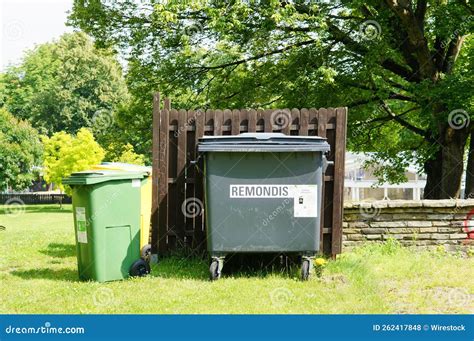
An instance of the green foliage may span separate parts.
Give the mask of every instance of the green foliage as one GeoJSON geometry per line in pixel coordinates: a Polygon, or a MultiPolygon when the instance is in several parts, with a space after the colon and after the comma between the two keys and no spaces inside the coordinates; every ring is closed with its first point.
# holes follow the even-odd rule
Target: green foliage
{"type": "MultiPolygon", "coordinates": [[[[114,157],[114,156],[111,157],[111,161],[138,165],[145,165],[145,158],[143,155],[135,153],[133,146],[131,144],[127,143],[126,145],[120,145],[118,150],[119,150],[119,154],[114,157]]],[[[117,152],[117,150],[115,150],[111,153],[107,153],[107,156],[112,155],[117,152]]]]}
{"type": "Polygon", "coordinates": [[[94,139],[93,135],[87,128],[81,128],[75,137],[65,132],[54,133],[52,137],[43,137],[44,151],[43,171],[46,182],[53,183],[62,190],[66,189],[67,194],[70,188],[65,188],[62,184],[62,179],[69,176],[74,172],[82,171],[87,169],[94,165],[99,164],[103,160],[105,153],[98,143],[94,139]]]}
{"type": "Polygon", "coordinates": [[[0,191],[9,186],[16,190],[25,189],[30,185],[35,176],[35,172],[33,172],[33,167],[40,165],[42,151],[42,147],[38,132],[26,121],[17,119],[3,108],[0,108],[0,191]]]}
{"type": "Polygon", "coordinates": [[[124,128],[127,134],[142,139],[138,152],[148,153],[150,140],[151,110],[151,92],[158,90],[172,98],[174,107],[223,107],[234,108],[257,107],[327,107],[346,106],[350,107],[348,147],[354,151],[375,152],[372,165],[382,164],[377,173],[383,180],[398,182],[403,180],[403,170],[408,162],[415,162],[421,171],[424,164],[438,149],[439,128],[447,125],[448,114],[456,109],[474,112],[473,37],[466,36],[458,54],[454,53],[459,38],[472,33],[474,25],[473,9],[468,2],[458,1],[435,2],[429,1],[393,2],[371,1],[293,1],[285,2],[269,0],[195,1],[139,2],[110,2],[75,0],[69,22],[92,35],[100,46],[116,46],[127,54],[129,63],[127,81],[133,100],[130,110],[121,113],[121,119],[134,123],[124,128]],[[409,20],[402,20],[403,15],[410,15],[409,20]]]}
{"type": "Polygon", "coordinates": [[[0,80],[0,102],[17,117],[28,120],[43,133],[50,135],[55,132],[62,131],[69,133],[75,133],[82,127],[90,127],[96,135],[101,135],[109,128],[113,121],[113,113],[119,104],[127,101],[128,95],[125,82],[122,77],[120,66],[111,50],[97,49],[90,38],[83,33],[64,34],[58,41],[40,45],[28,52],[20,65],[10,67],[0,80]]]}

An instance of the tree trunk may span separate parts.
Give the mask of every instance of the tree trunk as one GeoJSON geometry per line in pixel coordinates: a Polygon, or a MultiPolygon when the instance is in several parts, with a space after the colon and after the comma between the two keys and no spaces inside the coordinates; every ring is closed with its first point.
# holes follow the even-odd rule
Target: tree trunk
{"type": "Polygon", "coordinates": [[[466,172],[466,182],[465,186],[464,198],[474,198],[474,130],[470,135],[470,144],[469,148],[467,165],[466,172]]]}
{"type": "Polygon", "coordinates": [[[464,150],[468,135],[467,128],[455,129],[444,123],[440,128],[440,132],[438,140],[439,148],[433,157],[425,163],[424,168],[427,175],[427,182],[424,191],[424,199],[441,199],[458,198],[460,193],[461,178],[463,171],[464,150]]]}
{"type": "Polygon", "coordinates": [[[423,198],[426,199],[439,199],[441,190],[441,184],[439,181],[442,175],[440,164],[442,164],[442,153],[440,148],[435,154],[432,159],[425,162],[424,166],[424,170],[427,175],[427,179],[426,184],[424,189],[423,198]]]}

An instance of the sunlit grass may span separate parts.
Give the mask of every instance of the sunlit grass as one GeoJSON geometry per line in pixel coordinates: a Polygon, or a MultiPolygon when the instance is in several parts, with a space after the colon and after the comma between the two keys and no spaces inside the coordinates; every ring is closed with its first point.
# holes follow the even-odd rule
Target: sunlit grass
{"type": "Polygon", "coordinates": [[[208,265],[206,261],[196,259],[168,258],[153,267],[152,276],[102,284],[90,282],[80,282],[77,277],[72,215],[70,205],[60,209],[57,205],[45,206],[27,206],[23,213],[8,215],[0,205],[0,224],[7,228],[0,232],[0,313],[271,313],[474,313],[474,258],[467,258],[442,252],[416,252],[402,248],[395,242],[391,241],[384,244],[372,244],[339,256],[337,261],[329,261],[320,278],[314,276],[307,282],[300,282],[297,277],[297,270],[289,273],[277,271],[227,271],[221,280],[212,283],[208,281],[208,265]]]}

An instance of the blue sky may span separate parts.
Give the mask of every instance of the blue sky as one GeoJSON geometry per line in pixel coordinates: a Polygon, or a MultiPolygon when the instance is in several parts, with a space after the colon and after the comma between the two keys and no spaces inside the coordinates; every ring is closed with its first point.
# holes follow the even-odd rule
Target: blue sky
{"type": "Polygon", "coordinates": [[[67,17],[67,13],[72,7],[73,0],[0,0],[0,70],[3,70],[8,64],[17,63],[20,61],[25,51],[32,48],[36,45],[55,39],[65,32],[71,32],[72,28],[66,27],[65,22],[67,17]]]}

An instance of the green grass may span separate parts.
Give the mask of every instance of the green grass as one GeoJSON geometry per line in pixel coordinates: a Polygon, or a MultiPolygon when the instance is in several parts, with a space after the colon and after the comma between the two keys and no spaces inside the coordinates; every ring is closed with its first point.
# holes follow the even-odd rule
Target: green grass
{"type": "Polygon", "coordinates": [[[296,275],[279,272],[230,272],[217,282],[208,282],[208,262],[192,259],[169,258],[154,266],[152,276],[109,283],[80,282],[77,277],[72,215],[70,206],[66,206],[61,210],[56,205],[46,206],[27,206],[23,213],[13,216],[0,206],[0,224],[7,228],[0,231],[0,313],[226,313],[426,313],[474,313],[474,259],[440,252],[416,252],[401,248],[394,242],[368,245],[355,251],[339,256],[337,261],[330,261],[325,268],[321,278],[314,276],[307,282],[299,282],[296,275]]]}

